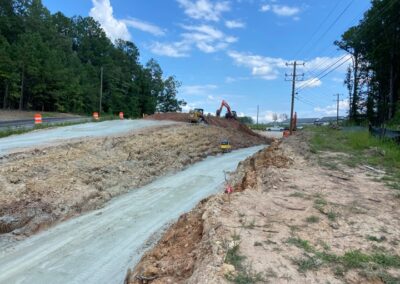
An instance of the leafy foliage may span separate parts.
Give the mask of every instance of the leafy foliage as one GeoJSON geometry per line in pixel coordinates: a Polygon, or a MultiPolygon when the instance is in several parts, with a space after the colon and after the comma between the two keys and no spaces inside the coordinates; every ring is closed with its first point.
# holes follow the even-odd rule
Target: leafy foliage
{"type": "Polygon", "coordinates": [[[357,121],[364,117],[373,123],[377,124],[392,120],[400,110],[398,105],[400,98],[400,2],[393,0],[372,0],[372,6],[370,10],[365,13],[364,17],[358,25],[347,30],[342,36],[341,40],[335,42],[336,45],[347,52],[352,56],[352,65],[349,69],[344,82],[348,89],[350,97],[350,119],[357,121]]]}
{"type": "Polygon", "coordinates": [[[176,99],[179,84],[174,77],[169,77],[164,81],[162,69],[153,58],[144,66],[139,63],[139,51],[133,42],[118,40],[114,43],[109,40],[98,22],[90,17],[78,17],[68,18],[59,12],[52,15],[43,5],[41,0],[0,0],[0,105],[4,108],[83,113],[89,113],[100,110],[100,101],[101,69],[104,69],[101,110],[110,114],[123,111],[127,117],[138,117],[144,114],[151,114],[157,111],[177,111],[184,102],[176,99]]]}

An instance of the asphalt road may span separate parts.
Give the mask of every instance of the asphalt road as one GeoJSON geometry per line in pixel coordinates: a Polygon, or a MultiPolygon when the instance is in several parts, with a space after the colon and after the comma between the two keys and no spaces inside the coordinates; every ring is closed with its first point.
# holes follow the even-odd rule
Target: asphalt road
{"type": "Polygon", "coordinates": [[[122,283],[128,269],[138,262],[150,237],[158,231],[167,223],[177,218],[183,213],[190,210],[202,199],[223,189],[224,171],[234,171],[240,162],[264,147],[260,146],[240,150],[217,157],[210,157],[174,175],[163,177],[148,185],[113,200],[102,209],[65,222],[48,230],[14,245],[3,245],[0,249],[0,283],[27,283],[32,284],[55,283],[68,283],[105,284],[122,283]]]}
{"type": "Polygon", "coordinates": [[[77,139],[87,137],[101,137],[122,134],[142,129],[147,127],[160,126],[175,124],[177,122],[163,121],[141,120],[114,120],[102,122],[81,124],[63,127],[39,130],[19,135],[15,135],[0,139],[0,156],[17,151],[60,143],[73,139],[77,139]]]}
{"type": "MultiPolygon", "coordinates": [[[[32,128],[35,126],[33,117],[32,119],[17,120],[5,121],[0,121],[0,130],[2,129],[17,128],[32,128]]],[[[92,118],[78,117],[73,117],[69,118],[43,118],[42,121],[43,124],[55,124],[59,123],[78,122],[84,122],[92,120],[90,119],[92,118]]]]}

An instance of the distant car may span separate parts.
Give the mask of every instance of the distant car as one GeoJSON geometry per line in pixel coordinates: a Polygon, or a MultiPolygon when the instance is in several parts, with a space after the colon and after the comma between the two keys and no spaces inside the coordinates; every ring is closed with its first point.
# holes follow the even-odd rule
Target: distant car
{"type": "Polygon", "coordinates": [[[275,126],[268,127],[267,126],[266,131],[283,131],[284,129],[283,127],[275,125],[275,126]]]}

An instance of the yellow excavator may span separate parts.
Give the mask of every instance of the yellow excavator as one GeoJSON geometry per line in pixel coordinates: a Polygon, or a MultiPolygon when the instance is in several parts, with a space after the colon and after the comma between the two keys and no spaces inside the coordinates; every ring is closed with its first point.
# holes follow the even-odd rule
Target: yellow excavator
{"type": "Polygon", "coordinates": [[[206,123],[206,120],[204,116],[204,110],[199,108],[197,108],[195,109],[190,111],[189,114],[189,122],[192,123],[206,123]]]}

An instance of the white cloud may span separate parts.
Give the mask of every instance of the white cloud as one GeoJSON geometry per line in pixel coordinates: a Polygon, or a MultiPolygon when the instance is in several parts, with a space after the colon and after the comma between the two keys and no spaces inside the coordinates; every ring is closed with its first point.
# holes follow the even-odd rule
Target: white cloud
{"type": "Polygon", "coordinates": [[[212,1],[206,0],[176,0],[184,10],[185,14],[193,19],[210,21],[214,21],[216,22],[220,20],[222,13],[230,10],[230,5],[228,1],[221,1],[213,3],[212,1]]]}
{"type": "Polygon", "coordinates": [[[188,56],[188,52],[194,47],[205,53],[213,53],[228,48],[230,44],[236,42],[237,38],[225,34],[221,31],[209,25],[182,25],[181,27],[186,31],[181,34],[181,41],[170,43],[155,43],[149,48],[153,53],[173,57],[181,57],[188,56]]]}
{"type": "Polygon", "coordinates": [[[192,85],[182,86],[180,90],[181,93],[187,95],[191,96],[196,95],[205,95],[209,96],[210,91],[212,91],[218,88],[218,86],[211,84],[207,84],[205,85],[192,85]]]}
{"type": "Polygon", "coordinates": [[[122,20],[123,24],[124,23],[128,26],[139,30],[145,32],[147,32],[156,36],[163,36],[165,35],[165,31],[159,27],[153,24],[133,18],[128,18],[130,19],[122,20]]]}
{"type": "Polygon", "coordinates": [[[274,5],[264,4],[266,5],[262,5],[260,9],[261,12],[266,12],[270,11],[279,16],[287,17],[291,17],[296,15],[300,13],[301,11],[301,9],[299,7],[283,5],[274,5]]]}
{"type": "Polygon", "coordinates": [[[286,68],[285,60],[278,58],[265,57],[246,53],[242,53],[234,51],[230,51],[228,54],[234,61],[234,62],[240,66],[243,66],[252,69],[252,75],[258,78],[268,80],[272,80],[277,79],[279,75],[279,71],[278,69],[282,68],[286,68]]]}
{"type": "MultiPolygon", "coordinates": [[[[337,114],[337,104],[333,104],[325,107],[318,107],[314,108],[314,111],[323,114],[321,115],[332,116],[337,114]]],[[[339,111],[342,115],[349,110],[349,101],[347,100],[343,100],[339,102],[339,111]]]]}
{"type": "Polygon", "coordinates": [[[90,11],[89,15],[99,22],[107,35],[114,42],[116,39],[131,40],[131,36],[129,32],[126,24],[122,21],[115,18],[113,14],[113,9],[111,5],[110,0],[92,0],[93,7],[90,11]]]}
{"type": "MultiPolygon", "coordinates": [[[[249,53],[246,53],[234,51],[228,51],[228,56],[232,58],[237,65],[251,69],[251,72],[254,77],[267,80],[275,80],[281,76],[283,79],[283,70],[287,70],[286,62],[290,62],[290,60],[279,58],[266,57],[249,53]]],[[[338,61],[342,56],[336,57],[318,57],[307,62],[306,61],[305,67],[299,64],[298,69],[302,71],[312,70],[317,71],[321,71],[326,69],[326,67],[338,61]]],[[[312,78],[299,84],[298,87],[307,85],[307,88],[312,88],[322,86],[322,81],[317,78],[312,78]]],[[[340,72],[345,72],[347,67],[342,67],[337,69],[340,72]]],[[[347,59],[347,55],[338,63],[339,64],[347,59]]],[[[229,83],[234,80],[229,79],[229,83]]]]}
{"type": "Polygon", "coordinates": [[[243,28],[245,27],[245,23],[241,21],[238,21],[232,20],[230,21],[226,21],[225,23],[226,27],[232,29],[239,28],[243,28]]]}
{"type": "Polygon", "coordinates": [[[151,44],[149,48],[154,54],[164,56],[179,58],[180,57],[187,57],[189,56],[188,51],[190,51],[190,46],[189,46],[184,42],[167,43],[153,42],[155,43],[151,44]]]}
{"type": "Polygon", "coordinates": [[[299,88],[313,88],[318,87],[322,85],[322,81],[318,78],[311,78],[309,79],[299,83],[297,86],[299,88]]]}
{"type": "Polygon", "coordinates": [[[182,36],[184,40],[189,45],[194,45],[200,50],[206,53],[213,53],[217,51],[225,49],[232,43],[236,42],[237,38],[225,35],[223,32],[211,26],[207,25],[202,25],[198,26],[181,26],[190,33],[183,33],[182,36]]]}

